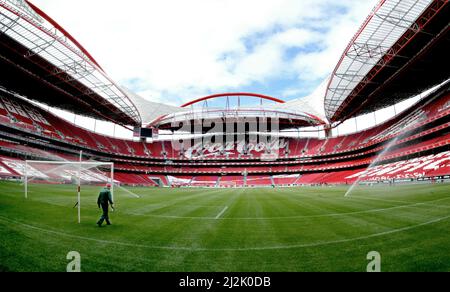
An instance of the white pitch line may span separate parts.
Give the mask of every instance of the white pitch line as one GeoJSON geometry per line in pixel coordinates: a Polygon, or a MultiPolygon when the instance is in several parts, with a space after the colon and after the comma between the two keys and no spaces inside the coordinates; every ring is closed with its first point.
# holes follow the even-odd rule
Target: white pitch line
{"type": "Polygon", "coordinates": [[[347,198],[363,199],[368,200],[372,200],[384,202],[395,203],[397,203],[408,204],[412,202],[396,200],[386,199],[379,198],[373,197],[369,197],[353,195],[351,196],[347,196],[347,198]]]}
{"type": "MultiPolygon", "coordinates": [[[[397,200],[385,199],[373,197],[355,196],[351,196],[347,198],[351,198],[362,199],[379,201],[383,202],[408,204],[412,203],[412,202],[397,200]]],[[[428,203],[442,201],[450,199],[450,197],[444,197],[446,198],[442,198],[434,200],[429,201],[419,202],[412,205],[424,205],[428,203]]]]}
{"type": "Polygon", "coordinates": [[[311,243],[275,246],[239,248],[199,248],[176,246],[156,246],[130,243],[115,241],[103,240],[89,237],[79,236],[26,224],[24,223],[0,216],[0,221],[18,225],[28,229],[34,230],[68,238],[85,240],[105,244],[142,248],[166,250],[200,251],[250,251],[275,250],[305,248],[315,247],[328,245],[345,243],[373,238],[381,237],[387,235],[403,232],[429,225],[442,222],[446,220],[450,219],[450,216],[443,217],[415,225],[408,226],[383,232],[352,238],[311,243]]]}
{"type": "Polygon", "coordinates": [[[377,209],[339,213],[322,214],[312,215],[287,216],[281,217],[228,217],[224,218],[202,217],[185,216],[165,215],[159,215],[145,214],[133,212],[124,212],[127,214],[136,216],[151,217],[157,218],[176,219],[186,219],[209,220],[271,220],[301,219],[308,218],[320,218],[335,217],[339,217],[358,214],[364,214],[381,212],[398,209],[409,208],[414,208],[418,206],[427,206],[435,208],[450,208],[450,206],[440,206],[429,203],[444,201],[450,199],[450,197],[433,200],[411,204],[390,207],[377,209]]]}
{"type": "Polygon", "coordinates": [[[228,208],[228,206],[225,206],[223,210],[215,217],[216,220],[220,218],[225,212],[228,208]]]}
{"type": "Polygon", "coordinates": [[[140,196],[130,191],[123,187],[117,186],[116,187],[116,188],[120,188],[119,189],[124,191],[132,196],[136,198],[140,198],[140,196]]]}

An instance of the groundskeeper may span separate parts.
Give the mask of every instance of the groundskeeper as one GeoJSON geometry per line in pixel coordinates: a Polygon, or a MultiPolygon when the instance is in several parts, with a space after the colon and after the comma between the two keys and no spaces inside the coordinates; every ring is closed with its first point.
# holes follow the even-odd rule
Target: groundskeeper
{"type": "Polygon", "coordinates": [[[111,205],[111,207],[114,211],[114,202],[112,201],[111,190],[110,192],[111,186],[111,184],[107,184],[100,192],[98,197],[97,204],[99,208],[102,208],[103,212],[103,213],[98,222],[97,223],[97,224],[100,228],[105,220],[107,224],[107,225],[111,225],[111,221],[110,223],[108,212],[109,214],[109,205],[111,205]]]}

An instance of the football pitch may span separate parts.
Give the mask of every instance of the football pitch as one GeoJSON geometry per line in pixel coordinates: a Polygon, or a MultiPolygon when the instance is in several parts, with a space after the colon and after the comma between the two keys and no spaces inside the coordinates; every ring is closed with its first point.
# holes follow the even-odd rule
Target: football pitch
{"type": "Polygon", "coordinates": [[[0,271],[66,271],[68,252],[75,251],[81,255],[81,271],[234,271],[238,272],[303,271],[366,271],[368,263],[367,254],[373,250],[381,254],[381,271],[450,271],[450,184],[434,184],[374,187],[358,187],[348,197],[344,197],[348,187],[316,187],[263,189],[181,189],[136,188],[115,189],[116,211],[109,214],[113,225],[100,228],[95,224],[101,214],[96,204],[99,187],[82,187],[81,224],[77,224],[76,190],[73,186],[55,185],[29,185],[29,199],[24,198],[23,186],[18,183],[0,182],[0,271]],[[128,191],[138,194],[140,198],[133,197],[128,191]]]}

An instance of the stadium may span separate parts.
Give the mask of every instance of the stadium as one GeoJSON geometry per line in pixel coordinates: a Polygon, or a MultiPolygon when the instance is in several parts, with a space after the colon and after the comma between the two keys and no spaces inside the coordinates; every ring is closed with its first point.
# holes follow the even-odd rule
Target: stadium
{"type": "Polygon", "coordinates": [[[259,93],[245,92],[218,93],[194,99],[178,106],[147,101],[113,80],[82,44],[44,11],[27,0],[0,0],[0,271],[66,271],[68,253],[74,251],[81,254],[81,271],[235,271],[239,272],[306,271],[366,271],[369,253],[374,251],[382,255],[381,271],[450,271],[450,69],[448,65],[450,8],[447,0],[381,0],[367,16],[336,63],[330,66],[331,76],[310,97],[288,100],[259,93]],[[51,107],[125,128],[134,132],[134,139],[124,139],[102,134],[79,126],[53,113],[51,107]],[[339,135],[340,127],[361,117],[377,121],[376,112],[412,99],[412,105],[373,126],[339,135]],[[113,225],[99,229],[95,224],[99,214],[96,203],[99,189],[110,183],[117,211],[110,214],[113,225]]]}

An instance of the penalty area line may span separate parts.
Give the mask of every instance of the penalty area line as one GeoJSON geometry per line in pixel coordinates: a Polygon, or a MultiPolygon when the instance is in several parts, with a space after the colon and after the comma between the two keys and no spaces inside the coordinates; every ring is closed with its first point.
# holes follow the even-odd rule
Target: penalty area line
{"type": "Polygon", "coordinates": [[[216,221],[218,219],[225,213],[228,208],[228,206],[225,206],[221,212],[215,217],[216,221]]]}

